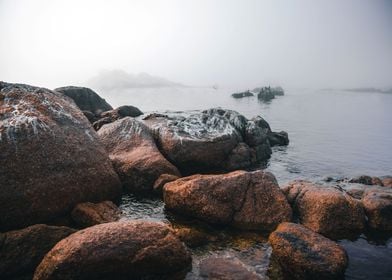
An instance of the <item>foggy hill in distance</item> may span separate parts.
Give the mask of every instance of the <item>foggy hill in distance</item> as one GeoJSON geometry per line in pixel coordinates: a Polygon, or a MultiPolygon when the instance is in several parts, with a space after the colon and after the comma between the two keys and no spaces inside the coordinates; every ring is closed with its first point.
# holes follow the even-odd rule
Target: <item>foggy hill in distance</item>
{"type": "Polygon", "coordinates": [[[131,88],[148,88],[171,87],[184,87],[186,86],[179,83],[173,82],[161,77],[153,76],[147,73],[131,74],[123,70],[104,70],[97,75],[88,80],[87,84],[91,87],[102,90],[124,89],[131,88]]]}

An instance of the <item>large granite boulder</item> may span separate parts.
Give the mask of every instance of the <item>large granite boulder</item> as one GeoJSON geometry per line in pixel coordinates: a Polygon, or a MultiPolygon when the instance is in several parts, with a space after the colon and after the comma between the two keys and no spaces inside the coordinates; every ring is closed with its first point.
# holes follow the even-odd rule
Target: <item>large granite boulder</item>
{"type": "Polygon", "coordinates": [[[103,112],[108,111],[113,109],[110,104],[109,104],[95,92],[89,88],[83,87],[69,86],[57,88],[53,91],[59,92],[73,99],[77,106],[83,111],[89,111],[95,115],[99,115],[103,112]]]}
{"type": "Polygon", "coordinates": [[[342,191],[337,189],[338,188],[316,185],[310,182],[297,180],[290,183],[282,189],[287,197],[289,202],[292,206],[295,214],[298,216],[300,223],[316,232],[320,233],[327,237],[334,239],[338,239],[350,237],[354,234],[360,233],[365,227],[365,214],[361,202],[342,191]]]}
{"type": "Polygon", "coordinates": [[[281,222],[291,220],[291,209],[284,195],[280,189],[275,178],[271,173],[260,171],[251,172],[239,171],[235,171],[230,173],[219,175],[195,175],[178,179],[178,180],[168,183],[164,187],[164,200],[166,208],[181,214],[191,216],[207,222],[215,224],[230,225],[241,229],[262,230],[268,231],[273,229],[281,222]]]}
{"type": "Polygon", "coordinates": [[[286,279],[339,279],[343,279],[345,270],[348,264],[348,260],[346,252],[341,246],[321,235],[316,233],[309,229],[300,225],[292,223],[282,223],[269,237],[269,241],[272,247],[272,259],[277,262],[282,269],[287,278],[286,279]]]}
{"type": "Polygon", "coordinates": [[[82,113],[72,100],[60,93],[41,88],[24,85],[0,82],[0,222],[0,231],[25,227],[32,224],[47,222],[71,211],[76,204],[86,201],[96,202],[106,200],[112,200],[118,198],[121,193],[121,185],[118,177],[113,168],[107,153],[96,134],[82,113]]]}
{"type": "Polygon", "coordinates": [[[127,117],[106,125],[99,130],[98,134],[107,150],[115,168],[123,184],[126,191],[133,192],[137,192],[152,191],[155,181],[163,174],[170,174],[180,176],[180,174],[176,167],[169,162],[159,151],[149,130],[143,123],[130,117],[127,117]]]}
{"type": "Polygon", "coordinates": [[[363,204],[368,220],[368,226],[372,229],[382,231],[392,231],[392,189],[388,188],[380,188],[375,187],[367,189],[364,193],[362,200],[363,204]]]}
{"type": "Polygon", "coordinates": [[[50,226],[42,224],[38,224],[19,230],[11,231],[4,233],[0,233],[0,279],[20,279],[27,278],[31,279],[35,269],[39,264],[48,251],[49,252],[55,244],[72,233],[76,232],[76,230],[66,227],[50,226]]]}
{"type": "Polygon", "coordinates": [[[171,113],[167,115],[155,114],[146,117],[142,120],[153,132],[157,143],[163,154],[185,174],[192,174],[200,172],[205,173],[228,171],[247,168],[269,158],[271,154],[271,146],[268,139],[268,134],[270,131],[269,124],[259,118],[248,120],[238,112],[217,108],[207,110],[184,113],[171,113]]]}
{"type": "Polygon", "coordinates": [[[168,227],[161,223],[142,221],[131,221],[127,222],[116,222],[97,225],[77,232],[59,242],[45,257],[37,268],[33,279],[37,280],[76,279],[169,279],[173,276],[183,275],[191,265],[191,257],[183,243],[177,239],[168,227]]]}
{"type": "Polygon", "coordinates": [[[113,202],[109,201],[103,201],[105,202],[95,203],[87,202],[78,204],[71,212],[71,216],[73,221],[77,226],[82,228],[104,223],[113,222],[118,221],[121,216],[121,211],[113,202]]]}

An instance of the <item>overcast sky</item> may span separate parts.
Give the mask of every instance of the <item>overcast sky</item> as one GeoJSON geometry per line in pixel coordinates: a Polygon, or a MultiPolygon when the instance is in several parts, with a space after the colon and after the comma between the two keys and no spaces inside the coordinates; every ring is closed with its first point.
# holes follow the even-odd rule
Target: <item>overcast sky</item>
{"type": "Polygon", "coordinates": [[[281,1],[241,0],[176,0],[103,1],[63,0],[0,0],[0,80],[27,83],[51,88],[64,85],[82,84],[101,70],[122,69],[131,73],[145,72],[187,85],[220,85],[251,86],[261,83],[269,83],[292,87],[321,87],[392,86],[392,1],[370,0],[281,1]]]}

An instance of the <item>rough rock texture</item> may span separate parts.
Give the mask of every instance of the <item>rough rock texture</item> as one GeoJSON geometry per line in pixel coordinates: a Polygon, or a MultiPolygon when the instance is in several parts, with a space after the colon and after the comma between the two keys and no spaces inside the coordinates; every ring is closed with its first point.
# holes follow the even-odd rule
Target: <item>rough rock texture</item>
{"type": "Polygon", "coordinates": [[[79,108],[84,111],[88,111],[94,114],[94,115],[98,115],[103,112],[114,109],[110,105],[95,92],[89,88],[81,87],[69,86],[64,87],[56,88],[55,91],[59,92],[73,99],[79,108]]]}
{"type": "Polygon", "coordinates": [[[0,82],[0,219],[0,231],[24,227],[33,224],[46,222],[71,211],[76,204],[85,201],[95,202],[116,199],[121,193],[121,185],[109,159],[108,155],[88,121],[72,100],[60,93],[41,88],[17,84],[11,84],[0,82]]]}
{"type": "Polygon", "coordinates": [[[66,227],[49,226],[42,224],[38,224],[19,230],[17,230],[4,233],[0,233],[0,279],[18,279],[21,277],[32,278],[35,269],[46,254],[46,253],[50,251],[55,244],[72,233],[76,232],[76,230],[66,227]]]}
{"type": "Polygon", "coordinates": [[[291,209],[279,187],[274,176],[270,173],[261,171],[250,172],[240,171],[236,171],[227,174],[219,175],[196,175],[178,179],[178,180],[168,183],[164,187],[164,197],[165,207],[179,213],[197,218],[205,221],[209,223],[229,225],[242,229],[268,230],[272,230],[281,222],[291,220],[291,209]]]}
{"type": "Polygon", "coordinates": [[[249,271],[246,267],[240,260],[236,259],[232,259],[217,257],[210,257],[203,260],[200,264],[200,276],[204,278],[201,279],[234,280],[260,280],[264,278],[258,276],[255,272],[249,271]]]}
{"type": "Polygon", "coordinates": [[[365,226],[365,214],[362,206],[360,202],[344,192],[336,188],[316,185],[310,182],[304,181],[294,181],[282,188],[294,210],[294,214],[298,215],[300,223],[316,232],[320,233],[329,238],[335,239],[339,239],[351,236],[361,232],[365,226]]]}
{"type": "Polygon", "coordinates": [[[159,177],[154,183],[153,188],[154,192],[158,194],[162,194],[163,192],[163,187],[166,183],[174,181],[180,178],[178,176],[170,174],[163,174],[159,176],[159,177]]]}
{"type": "Polygon", "coordinates": [[[109,201],[105,201],[98,203],[93,203],[87,202],[78,204],[71,212],[71,216],[74,222],[80,227],[87,227],[103,223],[114,222],[120,219],[121,211],[113,202],[109,201]]]}
{"type": "Polygon", "coordinates": [[[358,177],[350,179],[349,182],[350,183],[358,183],[368,185],[378,185],[383,186],[383,183],[381,179],[377,177],[372,177],[365,175],[363,175],[358,177]]]}
{"type": "Polygon", "coordinates": [[[179,172],[175,166],[165,159],[158,149],[148,128],[142,123],[130,117],[127,117],[107,125],[98,131],[98,135],[109,153],[110,158],[116,171],[119,175],[125,189],[130,192],[135,192],[152,191],[155,181],[163,174],[170,174],[180,176],[179,172]]]}
{"type": "Polygon", "coordinates": [[[200,112],[180,113],[172,113],[168,115],[157,114],[148,116],[143,119],[144,123],[152,130],[159,148],[165,156],[185,174],[192,174],[200,172],[205,173],[228,171],[247,168],[269,158],[271,154],[271,146],[268,139],[268,134],[270,131],[269,125],[260,117],[248,121],[245,117],[234,111],[215,108],[200,112]]]}
{"type": "Polygon", "coordinates": [[[383,178],[382,182],[383,186],[387,187],[391,187],[392,189],[392,177],[385,177],[387,178],[383,178]]]}
{"type": "Polygon", "coordinates": [[[143,114],[139,109],[133,106],[128,105],[124,105],[112,110],[100,114],[100,119],[93,123],[93,128],[94,126],[95,130],[99,130],[104,124],[107,124],[126,117],[135,117],[139,116],[143,114]]]}
{"type": "Polygon", "coordinates": [[[116,222],[97,225],[77,232],[62,240],[48,253],[35,271],[34,279],[39,280],[52,279],[50,280],[63,279],[171,279],[168,277],[179,273],[183,273],[191,266],[191,257],[183,243],[176,238],[168,227],[161,223],[142,221],[132,221],[130,222],[116,222]]]}
{"type": "Polygon", "coordinates": [[[384,231],[392,231],[392,189],[387,188],[371,188],[365,191],[362,201],[365,209],[366,214],[368,218],[368,226],[373,229],[384,231]]]}
{"type": "Polygon", "coordinates": [[[297,224],[291,223],[283,223],[269,236],[269,241],[273,249],[272,256],[277,262],[290,279],[338,279],[343,278],[345,270],[348,264],[348,259],[345,251],[341,246],[319,234],[316,233],[307,228],[297,224]]]}

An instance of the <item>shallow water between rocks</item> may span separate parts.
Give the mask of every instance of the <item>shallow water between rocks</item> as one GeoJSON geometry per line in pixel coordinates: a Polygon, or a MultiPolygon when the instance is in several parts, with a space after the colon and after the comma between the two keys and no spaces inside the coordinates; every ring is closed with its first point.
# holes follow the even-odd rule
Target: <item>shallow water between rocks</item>
{"type": "MultiPolygon", "coordinates": [[[[307,179],[317,183],[327,176],[336,178],[357,176],[363,174],[374,176],[392,175],[392,94],[347,92],[334,90],[312,90],[306,89],[286,90],[285,95],[266,103],[260,102],[254,97],[239,99],[232,98],[229,94],[245,89],[235,89],[221,88],[217,90],[208,88],[157,88],[153,89],[135,89],[111,92],[100,92],[114,107],[127,104],[136,106],[145,112],[173,110],[178,111],[219,107],[235,110],[250,118],[259,114],[268,121],[274,131],[286,130],[289,134],[290,144],[286,147],[274,147],[271,159],[259,167],[273,172],[281,186],[293,179],[307,179]]],[[[228,229],[214,229],[213,233],[222,236],[219,240],[191,250],[193,257],[193,270],[187,275],[187,279],[199,279],[198,265],[201,260],[209,256],[215,256],[238,259],[247,265],[248,269],[262,276],[266,275],[270,265],[268,260],[272,250],[266,241],[269,234],[238,232],[234,232],[228,229]]],[[[353,240],[340,240],[339,242],[347,251],[349,258],[349,266],[346,272],[346,279],[392,279],[392,236],[366,233],[353,240]]],[[[140,198],[130,195],[123,196],[121,207],[127,219],[149,219],[177,224],[180,219],[165,211],[163,202],[156,198],[140,198]]],[[[266,277],[270,279],[280,279],[279,273],[272,268],[266,277]]]]}

